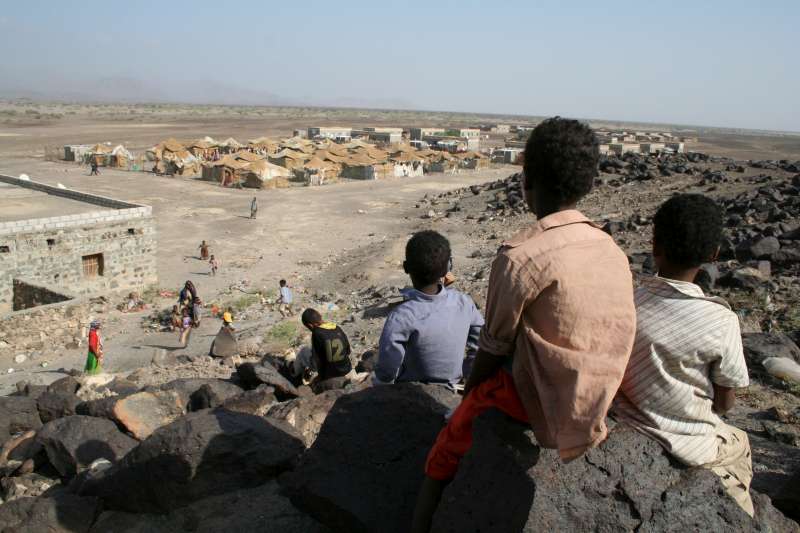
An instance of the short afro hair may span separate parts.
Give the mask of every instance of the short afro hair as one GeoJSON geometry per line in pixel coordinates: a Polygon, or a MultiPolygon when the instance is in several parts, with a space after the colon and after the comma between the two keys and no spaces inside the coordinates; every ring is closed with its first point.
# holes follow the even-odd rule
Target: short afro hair
{"type": "Polygon", "coordinates": [[[700,194],[679,194],[666,201],[658,210],[654,218],[653,240],[655,245],[661,248],[666,259],[674,265],[686,268],[697,267],[713,258],[721,243],[723,226],[721,208],[711,199],[700,194]]]}
{"type": "Polygon", "coordinates": [[[526,178],[526,188],[541,190],[549,198],[561,205],[566,205],[576,202],[590,192],[595,178],[598,174],[599,148],[597,139],[592,129],[587,125],[576,120],[555,117],[546,120],[538,125],[532,132],[526,144],[524,155],[524,171],[526,178]]]}
{"type": "Polygon", "coordinates": [[[419,283],[430,284],[436,283],[439,279],[446,275],[448,271],[451,257],[451,250],[449,241],[436,231],[428,230],[415,233],[407,243],[405,252],[406,258],[405,266],[407,273],[419,283]]]}
{"type": "Polygon", "coordinates": [[[320,313],[316,310],[312,308],[308,308],[303,311],[301,316],[301,320],[304,325],[317,324],[322,323],[323,319],[320,313]]]}

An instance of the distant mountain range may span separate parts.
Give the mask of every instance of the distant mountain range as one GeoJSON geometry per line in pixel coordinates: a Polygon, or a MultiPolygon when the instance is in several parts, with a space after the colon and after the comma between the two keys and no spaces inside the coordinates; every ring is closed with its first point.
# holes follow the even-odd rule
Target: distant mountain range
{"type": "Polygon", "coordinates": [[[299,99],[289,98],[258,88],[249,88],[208,80],[161,80],[157,83],[131,77],[103,77],[87,81],[61,80],[22,81],[12,76],[0,78],[0,98],[7,99],[25,98],[43,101],[58,101],[84,103],[174,103],[197,104],[284,106],[299,106],[310,105],[317,106],[414,109],[412,102],[396,98],[307,98],[299,99]]]}

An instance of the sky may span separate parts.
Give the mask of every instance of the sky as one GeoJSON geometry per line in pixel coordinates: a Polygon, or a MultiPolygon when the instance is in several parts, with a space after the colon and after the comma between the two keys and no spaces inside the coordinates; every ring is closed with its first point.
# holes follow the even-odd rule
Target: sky
{"type": "Polygon", "coordinates": [[[297,2],[256,0],[218,1],[105,1],[57,2],[30,0],[4,3],[0,15],[0,93],[32,91],[42,96],[80,94],[104,98],[185,100],[190,102],[337,105],[569,117],[793,131],[800,131],[800,4],[797,0],[756,2],[733,0],[630,2],[433,0],[398,2],[308,0],[297,2]]]}

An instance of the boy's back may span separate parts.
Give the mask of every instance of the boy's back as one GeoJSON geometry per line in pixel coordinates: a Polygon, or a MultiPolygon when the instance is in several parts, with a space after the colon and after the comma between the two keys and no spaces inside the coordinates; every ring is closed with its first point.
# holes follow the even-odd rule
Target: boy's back
{"type": "Polygon", "coordinates": [[[637,312],[637,334],[631,358],[615,403],[615,413],[621,418],[654,437],[680,460],[689,465],[699,465],[711,462],[717,457],[718,443],[715,430],[721,423],[719,416],[713,412],[714,384],[731,388],[748,386],[747,369],[743,354],[738,319],[722,298],[705,297],[699,286],[691,283],[653,277],[642,279],[642,286],[634,293],[637,312]]]}
{"type": "Polygon", "coordinates": [[[462,378],[465,348],[475,350],[483,318],[470,297],[456,290],[443,287],[438,294],[430,295],[411,288],[403,293],[407,300],[391,311],[386,321],[380,342],[380,354],[375,370],[377,380],[384,383],[398,381],[402,382],[415,381],[436,382],[454,384],[462,378]]]}

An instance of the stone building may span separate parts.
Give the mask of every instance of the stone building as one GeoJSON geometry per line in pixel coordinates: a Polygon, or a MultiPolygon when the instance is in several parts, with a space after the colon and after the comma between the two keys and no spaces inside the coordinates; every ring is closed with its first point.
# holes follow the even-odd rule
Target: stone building
{"type": "Polygon", "coordinates": [[[83,296],[90,296],[108,292],[140,290],[157,282],[156,257],[156,230],[151,207],[134,204],[23,179],[0,175],[0,314],[66,301],[83,296]]]}

